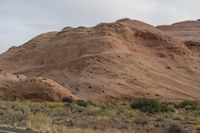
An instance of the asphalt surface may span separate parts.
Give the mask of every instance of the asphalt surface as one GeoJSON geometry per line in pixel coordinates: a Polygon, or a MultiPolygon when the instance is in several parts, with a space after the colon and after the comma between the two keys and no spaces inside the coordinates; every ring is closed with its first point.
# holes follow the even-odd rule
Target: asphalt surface
{"type": "Polygon", "coordinates": [[[38,132],[33,132],[19,129],[10,128],[4,127],[0,127],[0,133],[40,133],[38,132]]]}

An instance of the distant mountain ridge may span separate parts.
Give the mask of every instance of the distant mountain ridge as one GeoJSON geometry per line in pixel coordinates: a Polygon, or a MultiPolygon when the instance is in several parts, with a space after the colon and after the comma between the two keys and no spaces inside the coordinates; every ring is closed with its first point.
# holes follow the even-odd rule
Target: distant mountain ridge
{"type": "Polygon", "coordinates": [[[186,21],[175,23],[171,25],[165,25],[157,26],[157,28],[169,34],[169,35],[178,37],[186,41],[200,41],[200,19],[196,20],[196,21],[194,20],[186,21]]]}

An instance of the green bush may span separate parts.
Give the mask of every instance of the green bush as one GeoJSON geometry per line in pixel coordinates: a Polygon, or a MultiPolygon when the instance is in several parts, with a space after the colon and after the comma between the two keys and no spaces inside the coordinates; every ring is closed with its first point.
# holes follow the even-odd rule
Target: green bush
{"type": "Polygon", "coordinates": [[[182,108],[188,110],[193,110],[197,109],[198,105],[198,102],[197,102],[193,100],[185,100],[181,102],[178,106],[178,108],[182,108]]]}
{"type": "Polygon", "coordinates": [[[138,109],[143,112],[153,113],[158,112],[167,112],[171,110],[171,109],[167,104],[161,103],[157,100],[148,98],[140,98],[132,102],[131,107],[134,109],[138,109]]]}

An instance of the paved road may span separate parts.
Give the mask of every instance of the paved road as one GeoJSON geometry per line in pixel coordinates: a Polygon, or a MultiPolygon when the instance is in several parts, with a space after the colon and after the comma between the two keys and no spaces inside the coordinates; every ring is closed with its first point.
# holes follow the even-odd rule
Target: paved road
{"type": "Polygon", "coordinates": [[[12,128],[0,127],[0,133],[39,133],[37,132],[33,132],[24,130],[16,129],[12,128]]]}

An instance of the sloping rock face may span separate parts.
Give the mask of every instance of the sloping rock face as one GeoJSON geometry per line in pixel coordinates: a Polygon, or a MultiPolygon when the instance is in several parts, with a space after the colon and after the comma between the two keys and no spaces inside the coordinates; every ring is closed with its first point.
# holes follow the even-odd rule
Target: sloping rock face
{"type": "Polygon", "coordinates": [[[191,50],[185,46],[181,40],[170,36],[152,26],[139,21],[127,19],[122,19],[112,23],[102,23],[90,28],[86,27],[81,27],[75,28],[67,27],[60,31],[42,34],[21,46],[9,49],[8,51],[0,55],[0,68],[4,69],[13,73],[19,74],[23,74],[27,76],[40,76],[52,79],[71,91],[74,94],[81,98],[99,102],[131,101],[133,99],[140,97],[151,97],[160,99],[164,101],[178,101],[184,99],[195,99],[200,100],[200,67],[199,56],[193,55],[191,50]]]}
{"type": "Polygon", "coordinates": [[[5,100],[15,100],[16,98],[33,100],[34,101],[60,101],[65,98],[67,98],[67,97],[75,100],[76,98],[75,96],[71,94],[71,92],[54,81],[52,80],[40,77],[38,77],[28,78],[22,75],[15,75],[5,72],[1,72],[0,77],[0,97],[5,100]]]}

